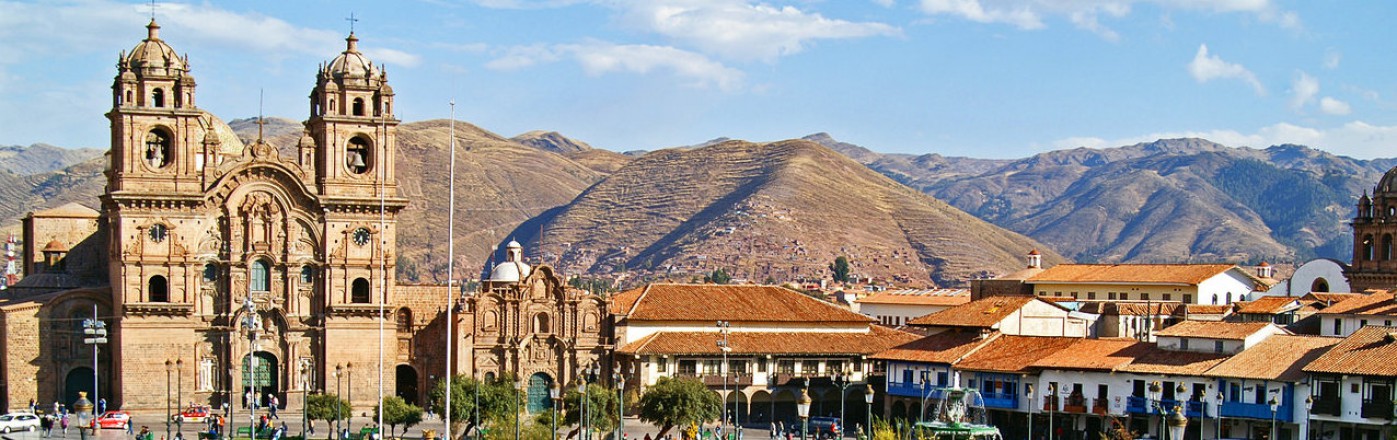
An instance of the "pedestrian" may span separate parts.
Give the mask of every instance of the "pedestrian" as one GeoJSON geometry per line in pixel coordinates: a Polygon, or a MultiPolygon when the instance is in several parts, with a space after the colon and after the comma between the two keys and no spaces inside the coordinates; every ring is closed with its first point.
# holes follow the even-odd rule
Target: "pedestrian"
{"type": "Polygon", "coordinates": [[[128,420],[126,424],[126,434],[129,435],[134,435],[134,429],[132,423],[128,420]]]}
{"type": "Polygon", "coordinates": [[[98,402],[98,414],[100,415],[106,413],[107,403],[105,398],[100,398],[98,402]]]}
{"type": "Polygon", "coordinates": [[[775,440],[778,431],[777,430],[777,426],[774,421],[770,424],[769,435],[769,439],[774,440],[775,440]]]}
{"type": "Polygon", "coordinates": [[[280,420],[277,414],[279,402],[279,399],[275,396],[271,394],[267,395],[269,401],[268,408],[271,418],[275,418],[280,420]]]}
{"type": "Polygon", "coordinates": [[[42,437],[46,438],[50,436],[51,431],[53,422],[51,416],[47,415],[43,415],[40,420],[40,426],[42,433],[42,437]]]}
{"type": "Polygon", "coordinates": [[[140,433],[137,435],[136,440],[153,440],[153,433],[150,432],[148,426],[142,426],[140,433]]]}
{"type": "Polygon", "coordinates": [[[62,414],[60,421],[61,428],[63,431],[64,437],[66,438],[68,431],[69,420],[67,414],[62,414]]]}

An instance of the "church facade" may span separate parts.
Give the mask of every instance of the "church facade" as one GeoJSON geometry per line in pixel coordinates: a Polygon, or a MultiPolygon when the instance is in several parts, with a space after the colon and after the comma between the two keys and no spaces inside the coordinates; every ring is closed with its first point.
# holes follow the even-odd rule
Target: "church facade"
{"type": "Polygon", "coordinates": [[[1385,290],[1397,288],[1397,251],[1395,243],[1397,234],[1397,167],[1384,174],[1372,191],[1371,197],[1365,192],[1359,199],[1355,216],[1352,221],[1353,237],[1353,261],[1344,271],[1353,292],[1361,292],[1368,290],[1385,290]]]}
{"type": "Polygon", "coordinates": [[[112,91],[106,192],[100,196],[100,212],[74,205],[31,214],[25,221],[25,277],[6,293],[0,305],[7,346],[3,357],[4,405],[13,409],[30,400],[72,402],[79,390],[92,392],[125,409],[164,408],[169,401],[243,405],[249,390],[263,404],[273,395],[289,405],[300,401],[301,391],[338,393],[352,399],[356,407],[372,408],[381,382],[386,392],[420,404],[431,379],[447,369],[441,330],[451,292],[444,286],[399,286],[395,277],[397,215],[409,202],[399,196],[395,168],[397,118],[393,114],[394,93],[381,69],[357,50],[357,36],[348,36],[346,49],[316,72],[305,130],[292,158],[260,140],[245,146],[220,119],[197,107],[197,85],[187,60],[160,38],[158,24],[152,19],[146,38],[120,57],[112,91]],[[94,349],[81,341],[84,321],[95,317],[109,327],[109,344],[94,349]]]}

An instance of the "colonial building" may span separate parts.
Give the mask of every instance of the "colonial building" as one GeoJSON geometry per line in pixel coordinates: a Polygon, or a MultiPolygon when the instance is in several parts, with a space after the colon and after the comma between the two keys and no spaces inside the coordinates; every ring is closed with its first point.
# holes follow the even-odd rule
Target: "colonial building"
{"type": "Polygon", "coordinates": [[[1371,197],[1365,191],[1358,201],[1356,214],[1352,221],[1353,237],[1353,256],[1351,264],[1344,272],[1353,291],[1360,292],[1367,290],[1383,290],[1397,288],[1397,254],[1394,250],[1394,237],[1397,233],[1397,166],[1385,173],[1374,188],[1371,197]]]}
{"type": "Polygon", "coordinates": [[[610,300],[585,290],[568,288],[551,267],[546,265],[530,266],[523,261],[522,246],[512,240],[506,247],[505,260],[493,268],[478,293],[465,298],[466,312],[462,314],[457,339],[466,353],[458,362],[456,371],[483,380],[510,377],[526,381],[529,412],[551,407],[548,388],[555,383],[569,386],[576,385],[578,373],[583,367],[598,366],[608,378],[613,364],[609,361],[614,339],[609,318],[610,300]]]}
{"type": "Polygon", "coordinates": [[[970,291],[966,289],[902,289],[878,292],[853,301],[855,311],[878,320],[880,324],[887,326],[900,326],[916,318],[938,312],[970,301],[970,291]]]}
{"type": "Polygon", "coordinates": [[[93,391],[92,348],[81,343],[82,320],[96,317],[111,330],[110,342],[98,354],[99,396],[124,409],[164,408],[169,402],[245,403],[239,397],[252,390],[264,402],[269,394],[294,404],[304,390],[343,392],[358,407],[372,407],[379,387],[419,402],[430,375],[440,375],[447,365],[439,344],[418,343],[426,339],[441,340],[442,308],[449,294],[444,287],[397,285],[395,274],[397,214],[408,202],[397,194],[394,94],[382,69],[357,49],[358,38],[350,34],[344,51],[317,70],[309,97],[309,115],[294,157],[280,157],[277,148],[260,140],[244,146],[222,121],[197,106],[196,84],[188,60],[160,37],[160,26],[152,19],[146,38],[118,58],[109,113],[111,141],[100,213],[71,205],[31,214],[24,222],[25,241],[47,245],[24,252],[25,278],[0,301],[4,334],[8,343],[0,370],[6,385],[0,404],[13,408],[31,399],[73,401],[78,390],[93,391]],[[167,390],[168,380],[178,380],[178,391],[167,390]]]}

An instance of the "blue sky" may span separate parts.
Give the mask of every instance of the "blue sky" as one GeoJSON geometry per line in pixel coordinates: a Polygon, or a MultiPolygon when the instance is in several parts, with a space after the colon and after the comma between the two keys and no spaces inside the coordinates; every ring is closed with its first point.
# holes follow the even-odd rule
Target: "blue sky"
{"type": "MultiPolygon", "coordinates": [[[[155,11],[164,39],[189,58],[199,86],[198,105],[227,120],[257,115],[259,90],[265,90],[264,114],[304,120],[316,66],[342,52],[352,12],[364,52],[387,68],[401,118],[410,121],[447,117],[454,97],[457,117],[507,137],[537,129],[557,131],[598,147],[621,151],[693,144],[721,136],[767,142],[820,132],[879,151],[1011,159],[1058,148],[1115,146],[1165,137],[1197,136],[1234,146],[1262,147],[1293,142],[1359,158],[1397,157],[1397,26],[1397,2],[1230,0],[660,0],[292,1],[250,0],[233,2],[158,2],[155,11]]],[[[117,55],[144,39],[150,3],[87,0],[0,3],[0,144],[50,143],[70,147],[107,147],[110,91],[117,55]]]]}

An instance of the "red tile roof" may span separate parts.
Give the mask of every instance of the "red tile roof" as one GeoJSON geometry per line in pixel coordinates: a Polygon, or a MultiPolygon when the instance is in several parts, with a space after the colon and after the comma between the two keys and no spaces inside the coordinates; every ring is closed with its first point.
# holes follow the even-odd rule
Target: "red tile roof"
{"type": "Polygon", "coordinates": [[[861,304],[925,305],[932,306],[952,306],[964,304],[970,301],[970,291],[966,289],[906,289],[904,290],[890,290],[876,293],[867,297],[854,301],[861,304]]]}
{"type": "Polygon", "coordinates": [[[1084,302],[1080,310],[1087,313],[1123,316],[1166,316],[1181,315],[1184,304],[1176,302],[1116,301],[1094,301],[1090,302],[1084,302]]]}
{"type": "Polygon", "coordinates": [[[1156,336],[1177,337],[1187,337],[1230,340],[1242,340],[1273,324],[1266,322],[1247,322],[1243,323],[1202,321],[1183,321],[1168,327],[1155,333],[1156,336]]]}
{"type": "Polygon", "coordinates": [[[1135,357],[1131,362],[1117,371],[1151,374],[1184,375],[1199,375],[1211,369],[1232,355],[1221,353],[1209,353],[1178,351],[1160,349],[1152,344],[1144,343],[1131,349],[1135,357]]]}
{"type": "Polygon", "coordinates": [[[1149,348],[1152,344],[1133,339],[1121,338],[1110,338],[1108,339],[1074,339],[1073,345],[1036,361],[1031,366],[1037,368],[1076,370],[1113,371],[1120,369],[1127,365],[1138,355],[1149,348]]]}
{"type": "Polygon", "coordinates": [[[1207,372],[1206,376],[1295,382],[1304,378],[1303,368],[1318,358],[1339,342],[1339,338],[1313,336],[1287,335],[1273,335],[1227,360],[1207,372]]]}
{"type": "MultiPolygon", "coordinates": [[[[827,355],[870,355],[918,339],[917,335],[877,326],[870,326],[870,331],[865,333],[799,332],[753,332],[739,331],[730,333],[728,341],[733,354],[827,355]]],[[[617,353],[632,355],[720,355],[721,351],[716,343],[721,337],[715,332],[657,332],[618,349],[617,353]]]]}
{"type": "Polygon", "coordinates": [[[1342,314],[1365,315],[1397,315],[1397,301],[1394,301],[1394,293],[1390,291],[1377,291],[1370,294],[1353,297],[1334,303],[1317,313],[1322,314],[1342,314]]]}
{"type": "Polygon", "coordinates": [[[908,322],[909,325],[990,328],[1036,298],[1025,296],[998,296],[984,298],[914,319],[908,322]]]}
{"type": "Polygon", "coordinates": [[[1314,300],[1322,303],[1327,306],[1351,298],[1364,296],[1363,294],[1357,293],[1345,293],[1323,292],[1310,292],[1303,296],[1302,299],[1314,300]]]}
{"type": "Polygon", "coordinates": [[[1360,329],[1344,339],[1328,351],[1303,368],[1303,372],[1381,376],[1392,377],[1397,375],[1397,335],[1397,328],[1371,326],[1360,329]]]}
{"type": "Polygon", "coordinates": [[[1237,303],[1238,307],[1237,313],[1246,314],[1274,314],[1289,310],[1302,308],[1314,302],[1294,297],[1274,296],[1263,296],[1252,301],[1240,302],[1237,303]]]}
{"type": "Polygon", "coordinates": [[[871,359],[951,364],[956,362],[976,348],[995,338],[999,337],[999,333],[991,333],[984,337],[977,331],[956,329],[932,335],[893,347],[870,356],[871,359]]]}
{"type": "Polygon", "coordinates": [[[1229,264],[1060,264],[1030,278],[1027,283],[1059,284],[1094,283],[1173,284],[1196,285],[1206,280],[1236,267],[1229,264]]]}
{"type": "Polygon", "coordinates": [[[617,312],[632,321],[687,321],[778,322],[869,323],[874,319],[807,296],[799,292],[776,286],[695,284],[667,284],[657,283],[617,294],[612,299],[617,312]]]}
{"type": "Polygon", "coordinates": [[[1003,335],[976,350],[954,365],[962,370],[1016,373],[1026,372],[1032,364],[1045,357],[1053,355],[1077,342],[1077,338],[1003,335]]]}

